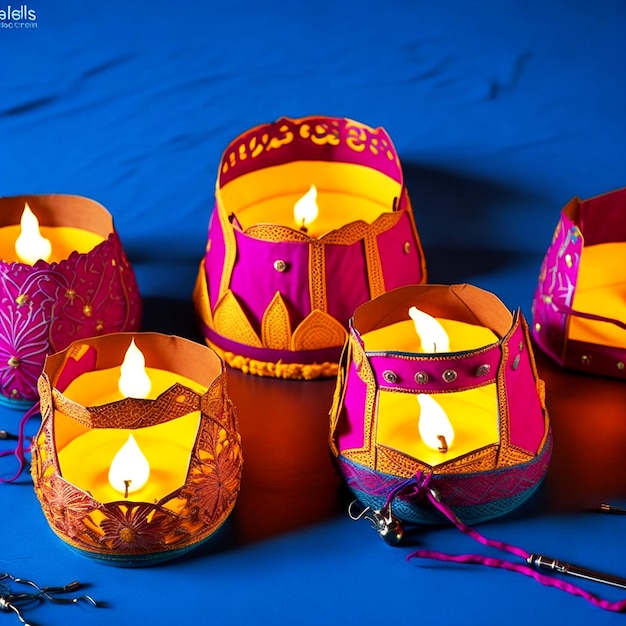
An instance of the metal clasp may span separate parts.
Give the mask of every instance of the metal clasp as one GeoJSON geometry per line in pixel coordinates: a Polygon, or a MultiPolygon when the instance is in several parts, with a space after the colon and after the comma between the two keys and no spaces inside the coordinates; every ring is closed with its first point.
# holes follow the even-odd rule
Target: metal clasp
{"type": "Polygon", "coordinates": [[[402,523],[391,513],[391,507],[383,507],[380,511],[367,506],[363,508],[361,504],[358,500],[353,500],[348,507],[348,515],[354,521],[358,521],[362,519],[368,520],[373,528],[377,531],[381,538],[389,545],[398,545],[402,540],[404,533],[404,529],[402,523]]]}

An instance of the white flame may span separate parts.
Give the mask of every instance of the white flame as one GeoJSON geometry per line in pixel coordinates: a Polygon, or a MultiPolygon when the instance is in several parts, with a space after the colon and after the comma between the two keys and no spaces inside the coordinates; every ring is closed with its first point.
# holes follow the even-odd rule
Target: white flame
{"type": "Polygon", "coordinates": [[[145,368],[145,359],[143,354],[132,339],[121,366],[118,387],[124,397],[145,398],[149,395],[151,388],[151,383],[145,368]]]}
{"type": "Polygon", "coordinates": [[[20,221],[21,231],[15,242],[15,249],[18,256],[22,262],[32,265],[39,259],[46,261],[50,258],[52,250],[51,242],[42,236],[40,232],[38,219],[32,211],[26,202],[20,221]]]}
{"type": "Polygon", "coordinates": [[[299,228],[305,229],[318,217],[319,209],[316,201],[317,197],[317,188],[312,184],[309,189],[294,205],[294,218],[296,223],[299,228]]]}
{"type": "Polygon", "coordinates": [[[414,306],[409,308],[409,315],[414,323],[416,332],[420,338],[423,352],[430,353],[436,353],[449,352],[449,337],[441,324],[433,317],[414,306]]]}
{"type": "Polygon", "coordinates": [[[420,415],[418,424],[418,428],[420,436],[425,445],[432,449],[444,452],[451,446],[454,440],[454,429],[444,410],[438,402],[428,394],[417,394],[417,399],[420,409],[420,415]]]}
{"type": "Polygon", "coordinates": [[[108,478],[111,485],[117,491],[126,495],[142,488],[148,481],[150,474],[150,467],[148,461],[136,442],[132,434],[129,434],[128,439],[114,457],[110,467],[108,478]]]}

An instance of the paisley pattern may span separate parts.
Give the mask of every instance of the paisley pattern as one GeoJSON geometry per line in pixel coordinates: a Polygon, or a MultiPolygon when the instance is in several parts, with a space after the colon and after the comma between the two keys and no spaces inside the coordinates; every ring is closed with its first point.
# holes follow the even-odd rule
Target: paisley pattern
{"type": "Polygon", "coordinates": [[[108,238],[87,253],[72,253],[69,258],[58,263],[39,261],[33,266],[16,262],[8,263],[0,260],[0,399],[33,403],[37,398],[36,381],[42,370],[46,355],[63,349],[74,340],[113,332],[139,330],[141,319],[142,305],[134,273],[126,257],[117,233],[113,232],[108,238]]]}

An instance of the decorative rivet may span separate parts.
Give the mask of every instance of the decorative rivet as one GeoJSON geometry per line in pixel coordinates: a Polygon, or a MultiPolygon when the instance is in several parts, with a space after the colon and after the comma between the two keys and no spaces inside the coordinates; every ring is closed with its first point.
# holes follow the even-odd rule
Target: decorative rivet
{"type": "Polygon", "coordinates": [[[520,341],[518,345],[518,346],[520,352],[523,351],[524,345],[523,341],[520,341]]]}
{"type": "Polygon", "coordinates": [[[398,378],[397,374],[394,372],[390,370],[385,370],[383,373],[383,378],[387,383],[394,384],[397,382],[398,378]]]}
{"type": "Polygon", "coordinates": [[[403,249],[404,253],[408,255],[410,253],[411,249],[411,245],[409,241],[405,241],[407,242],[404,242],[403,249]]]}
{"type": "Polygon", "coordinates": [[[547,304],[551,304],[553,299],[551,294],[544,294],[542,297],[543,302],[547,304]]]}
{"type": "Polygon", "coordinates": [[[451,369],[448,369],[443,372],[442,377],[442,378],[445,382],[450,383],[456,380],[457,376],[457,372],[456,371],[451,369]]]}
{"type": "Polygon", "coordinates": [[[572,257],[569,253],[565,255],[564,260],[565,258],[565,263],[568,268],[571,268],[573,264],[572,259],[572,257]]]}
{"type": "Polygon", "coordinates": [[[521,358],[519,354],[515,356],[515,357],[512,364],[512,368],[515,370],[517,370],[519,366],[521,358]]]}
{"type": "Polygon", "coordinates": [[[102,331],[104,327],[104,325],[103,320],[97,320],[96,327],[95,327],[97,331],[102,331]]]}
{"type": "Polygon", "coordinates": [[[617,369],[621,371],[622,369],[623,371],[625,366],[624,363],[620,361],[616,365],[617,369]]]}
{"type": "Polygon", "coordinates": [[[15,369],[20,366],[20,360],[19,358],[15,356],[11,356],[7,361],[7,365],[12,368],[15,369]]]}
{"type": "Polygon", "coordinates": [[[69,299],[71,304],[73,304],[74,299],[76,295],[76,292],[72,289],[67,289],[65,293],[65,297],[69,299]]]}
{"type": "Polygon", "coordinates": [[[92,313],[92,306],[88,304],[86,304],[83,308],[83,314],[87,317],[91,317],[92,313]]]}
{"type": "Polygon", "coordinates": [[[17,397],[19,395],[19,391],[15,388],[11,390],[11,396],[13,397],[17,397]]]}
{"type": "Polygon", "coordinates": [[[475,374],[480,377],[485,376],[490,372],[491,366],[488,364],[483,364],[477,367],[475,374]]]}
{"type": "Polygon", "coordinates": [[[287,265],[285,261],[281,259],[279,259],[274,262],[273,266],[275,270],[279,272],[283,272],[287,269],[287,265]]]}
{"type": "Polygon", "coordinates": [[[419,371],[421,372],[416,373],[414,379],[416,383],[422,385],[427,383],[429,379],[429,375],[425,372],[419,371]]]}
{"type": "Polygon", "coordinates": [[[591,356],[587,355],[582,355],[581,360],[582,364],[585,365],[589,365],[591,362],[592,361],[591,356]]]}
{"type": "Polygon", "coordinates": [[[536,332],[540,332],[541,330],[541,324],[537,322],[534,326],[536,332]]]}
{"type": "Polygon", "coordinates": [[[20,294],[16,297],[15,301],[18,306],[21,306],[27,303],[29,299],[29,295],[24,293],[21,294],[20,294]]]}

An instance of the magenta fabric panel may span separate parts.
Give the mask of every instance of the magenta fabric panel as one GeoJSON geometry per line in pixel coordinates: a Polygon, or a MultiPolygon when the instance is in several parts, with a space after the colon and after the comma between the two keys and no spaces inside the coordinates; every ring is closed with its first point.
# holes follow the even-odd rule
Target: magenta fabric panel
{"type": "Polygon", "coordinates": [[[89,252],[81,254],[74,252],[64,261],[49,264],[39,260],[34,266],[0,261],[0,357],[0,392],[11,400],[35,400],[38,396],[36,386],[46,355],[64,349],[74,340],[120,331],[137,331],[140,327],[143,307],[134,272],[128,261],[117,233],[113,233],[89,252]],[[11,360],[18,360],[18,367],[11,366],[11,360]]]}
{"type": "Polygon", "coordinates": [[[266,362],[279,362],[289,364],[318,364],[327,362],[336,363],[340,360],[342,346],[303,351],[281,350],[265,348],[260,348],[242,344],[231,340],[220,335],[204,323],[200,322],[201,331],[204,337],[213,344],[225,351],[266,362]]]}
{"type": "Polygon", "coordinates": [[[329,244],[325,245],[325,273],[328,313],[343,324],[347,328],[348,322],[357,307],[370,299],[366,262],[363,247],[363,241],[361,240],[349,246],[329,244]]]}
{"type": "Polygon", "coordinates": [[[258,126],[241,135],[230,144],[223,155],[219,178],[221,187],[237,177],[252,171],[289,162],[304,160],[353,163],[367,166],[384,173],[398,182],[402,183],[402,175],[398,158],[390,138],[383,128],[373,129],[348,119],[321,116],[301,119],[282,118],[273,123],[258,126]]]}
{"type": "Polygon", "coordinates": [[[579,225],[587,246],[601,243],[618,242],[626,241],[626,189],[621,189],[606,194],[582,201],[580,207],[579,225]]]}
{"type": "Polygon", "coordinates": [[[239,301],[251,316],[250,320],[256,331],[260,331],[263,314],[278,290],[280,292],[289,310],[293,330],[311,311],[309,288],[309,243],[289,242],[274,242],[260,241],[235,230],[237,245],[237,259],[232,274],[230,286],[239,301]],[[279,272],[273,266],[277,260],[285,261],[286,271],[279,272]]]}
{"type": "Polygon", "coordinates": [[[545,434],[545,415],[537,391],[537,384],[531,362],[532,348],[524,330],[525,323],[521,315],[508,343],[509,348],[506,362],[503,361],[505,387],[509,417],[509,441],[511,445],[518,447],[533,454],[537,453],[545,434]]]}
{"type": "Polygon", "coordinates": [[[214,311],[219,296],[219,292],[225,257],[225,245],[223,231],[218,215],[218,210],[216,206],[210,218],[208,240],[210,243],[210,247],[205,256],[205,270],[207,278],[207,287],[211,310],[214,311]]]}
{"type": "Polygon", "coordinates": [[[551,244],[548,249],[541,266],[537,288],[534,296],[532,310],[533,320],[532,331],[534,338],[540,347],[557,362],[562,364],[565,338],[566,315],[558,310],[554,303],[561,303],[570,308],[573,301],[583,242],[578,227],[562,212],[551,244]]]}
{"type": "Polygon", "coordinates": [[[501,349],[499,343],[485,349],[459,354],[439,355],[436,359],[431,356],[405,355],[390,352],[368,356],[378,385],[386,390],[413,393],[421,393],[456,392],[481,386],[494,382],[501,357],[501,349]],[[447,371],[454,371],[457,377],[451,382],[446,382],[443,373],[447,371]],[[419,372],[422,382],[418,383],[415,377],[419,372]]]}
{"type": "Polygon", "coordinates": [[[53,387],[63,393],[69,384],[74,380],[81,375],[96,370],[97,350],[91,345],[80,357],[79,359],[69,358],[64,363],[55,383],[51,381],[53,387]]]}
{"type": "Polygon", "coordinates": [[[416,284],[422,281],[422,272],[418,248],[408,214],[404,211],[401,218],[394,227],[378,235],[377,239],[382,263],[385,286],[386,291],[410,284],[416,284]],[[407,242],[409,243],[408,252],[404,246],[407,242]]]}
{"type": "Polygon", "coordinates": [[[369,421],[370,417],[364,415],[367,390],[367,386],[357,372],[353,361],[348,370],[345,385],[346,393],[344,401],[344,409],[337,428],[337,444],[340,451],[363,448],[365,443],[364,438],[364,429],[365,419],[369,421]]]}

